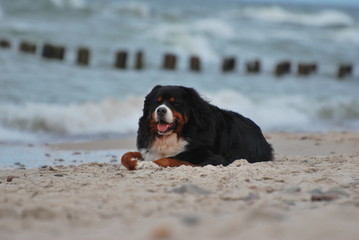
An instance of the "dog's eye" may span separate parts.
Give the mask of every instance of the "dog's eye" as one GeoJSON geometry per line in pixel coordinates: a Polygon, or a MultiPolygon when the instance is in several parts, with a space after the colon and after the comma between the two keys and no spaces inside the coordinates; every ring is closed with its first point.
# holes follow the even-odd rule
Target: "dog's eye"
{"type": "Polygon", "coordinates": [[[169,100],[173,106],[179,106],[179,102],[175,100],[174,96],[173,98],[172,96],[169,100]]]}
{"type": "Polygon", "coordinates": [[[160,95],[157,99],[158,104],[159,103],[162,102],[163,99],[160,95]]]}

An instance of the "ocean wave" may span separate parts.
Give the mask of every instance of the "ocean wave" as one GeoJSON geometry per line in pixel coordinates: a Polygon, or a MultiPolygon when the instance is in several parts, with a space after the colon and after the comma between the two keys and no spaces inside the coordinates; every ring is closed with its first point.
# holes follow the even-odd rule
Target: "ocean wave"
{"type": "Polygon", "coordinates": [[[247,7],[241,10],[240,11],[240,15],[246,17],[264,21],[297,24],[311,26],[320,27],[343,26],[352,26],[356,21],[349,15],[344,12],[337,10],[328,9],[317,12],[296,12],[290,11],[278,6],[272,6],[270,7],[247,7]]]}
{"type": "Polygon", "coordinates": [[[240,113],[246,117],[248,117],[257,123],[260,127],[266,131],[286,130],[289,131],[302,131],[306,128],[311,125],[311,116],[299,109],[306,101],[302,96],[284,96],[272,97],[265,99],[253,99],[239,92],[231,90],[225,90],[227,91],[222,91],[217,95],[209,95],[209,99],[214,99],[210,102],[222,108],[240,113]]]}
{"type": "Polygon", "coordinates": [[[36,141],[38,137],[37,138],[36,134],[23,132],[16,129],[7,129],[3,127],[0,126],[0,143],[4,142],[7,143],[11,142],[12,143],[21,142],[19,143],[30,142],[34,142],[36,141]]]}
{"type": "Polygon", "coordinates": [[[52,5],[57,8],[62,9],[83,9],[87,7],[86,2],[83,0],[49,0],[52,5]]]}
{"type": "Polygon", "coordinates": [[[338,122],[340,122],[344,120],[358,120],[359,118],[359,102],[352,100],[348,101],[336,101],[323,103],[318,105],[316,109],[316,113],[319,118],[325,120],[332,120],[338,122]]]}
{"type": "MultiPolygon", "coordinates": [[[[138,120],[142,113],[143,103],[143,97],[132,97],[122,100],[112,98],[97,102],[88,102],[80,104],[62,105],[31,103],[23,105],[0,105],[0,141],[7,142],[16,141],[25,142],[38,140],[46,136],[68,138],[80,136],[86,139],[101,136],[130,134],[135,135],[138,127],[138,120]]],[[[358,130],[359,124],[359,102],[352,98],[325,100],[310,99],[301,95],[282,95],[266,97],[250,97],[240,92],[232,90],[222,90],[215,93],[204,93],[203,97],[221,108],[237,112],[252,119],[265,131],[316,131],[339,130],[358,130]]]]}
{"type": "Polygon", "coordinates": [[[234,31],[230,24],[220,19],[201,19],[196,21],[187,23],[165,23],[155,26],[147,32],[148,37],[157,41],[165,45],[176,49],[178,52],[186,54],[196,54],[201,56],[206,61],[212,62],[219,60],[219,55],[213,48],[210,41],[220,38],[225,40],[234,36],[234,31]]]}
{"type": "Polygon", "coordinates": [[[358,131],[359,123],[359,102],[350,97],[346,97],[333,99],[309,99],[305,96],[301,95],[281,95],[258,99],[254,98],[250,98],[239,92],[231,90],[226,90],[213,95],[208,95],[209,100],[213,99],[212,103],[226,109],[238,112],[252,119],[263,129],[267,131],[275,131],[279,130],[294,131],[317,131],[340,130],[346,129],[358,131]]]}
{"type": "Polygon", "coordinates": [[[198,34],[192,34],[190,29],[186,25],[182,24],[174,24],[170,25],[166,24],[162,24],[149,31],[147,34],[149,38],[154,40],[158,42],[167,47],[171,47],[172,51],[175,51],[179,54],[198,54],[204,59],[208,61],[212,61],[217,59],[217,56],[215,52],[211,47],[209,42],[207,38],[198,34]]]}
{"type": "Polygon", "coordinates": [[[132,97],[126,100],[106,99],[100,102],[88,102],[81,104],[59,105],[36,103],[30,103],[23,105],[4,105],[0,107],[0,127],[7,129],[12,129],[16,131],[39,133],[45,133],[63,135],[86,135],[106,133],[125,133],[137,131],[137,122],[141,112],[143,102],[142,98],[132,97]]]}
{"type": "Polygon", "coordinates": [[[191,28],[195,31],[205,34],[211,37],[218,37],[226,39],[230,39],[230,38],[234,37],[235,34],[233,28],[230,26],[231,25],[223,20],[216,18],[207,18],[205,19],[200,19],[191,24],[191,28]]]}
{"type": "Polygon", "coordinates": [[[354,27],[341,29],[340,30],[336,30],[335,34],[333,34],[333,38],[338,41],[341,42],[352,43],[358,45],[359,45],[359,27],[357,26],[354,27]]]}
{"type": "Polygon", "coordinates": [[[139,17],[148,17],[152,15],[153,13],[153,9],[147,4],[143,2],[139,2],[138,1],[134,2],[115,2],[110,4],[105,8],[108,10],[112,11],[126,14],[130,14],[139,17]]]}

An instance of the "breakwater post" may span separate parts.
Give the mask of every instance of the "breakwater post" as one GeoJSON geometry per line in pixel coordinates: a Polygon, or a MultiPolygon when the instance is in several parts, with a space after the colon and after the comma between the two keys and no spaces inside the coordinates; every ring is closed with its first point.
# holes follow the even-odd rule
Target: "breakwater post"
{"type": "Polygon", "coordinates": [[[121,50],[116,53],[115,62],[115,67],[121,69],[126,69],[127,67],[127,59],[128,55],[127,51],[121,50]]]}
{"type": "Polygon", "coordinates": [[[24,41],[22,41],[19,46],[19,51],[21,52],[35,54],[36,52],[37,47],[36,44],[24,41]]]}
{"type": "Polygon", "coordinates": [[[4,39],[0,39],[0,47],[3,48],[11,48],[11,44],[10,41],[4,39]]]}
{"type": "Polygon", "coordinates": [[[234,57],[227,57],[223,59],[221,67],[223,73],[224,72],[231,72],[235,70],[236,66],[236,58],[234,57]]]}
{"type": "Polygon", "coordinates": [[[305,63],[299,63],[298,66],[298,75],[303,76],[307,76],[313,73],[317,72],[317,70],[318,68],[316,63],[307,64],[305,63]]]}
{"type": "Polygon", "coordinates": [[[197,56],[190,56],[189,63],[189,70],[192,71],[196,72],[200,72],[202,68],[201,65],[201,61],[199,57],[197,56]]]}
{"type": "Polygon", "coordinates": [[[144,67],[144,54],[142,50],[138,50],[140,51],[137,51],[135,59],[135,69],[138,70],[142,70],[144,67]]]}
{"type": "Polygon", "coordinates": [[[261,70],[261,64],[260,60],[256,59],[257,60],[247,62],[246,65],[246,69],[247,73],[259,73],[261,70]]]}
{"type": "Polygon", "coordinates": [[[78,47],[77,54],[77,63],[80,65],[86,66],[89,65],[90,61],[90,56],[91,54],[89,49],[85,47],[80,47],[79,49],[78,47]]]}
{"type": "Polygon", "coordinates": [[[337,77],[341,79],[342,79],[349,75],[352,75],[353,70],[353,66],[349,64],[342,64],[340,65],[339,65],[337,73],[337,77]]]}
{"type": "Polygon", "coordinates": [[[175,70],[176,68],[177,60],[177,56],[174,54],[170,53],[166,53],[164,56],[163,61],[163,69],[170,70],[175,70]]]}
{"type": "Polygon", "coordinates": [[[42,55],[44,58],[53,59],[63,60],[65,55],[65,47],[61,46],[54,45],[50,44],[45,44],[43,47],[42,51],[42,55]]]}
{"type": "Polygon", "coordinates": [[[279,77],[285,74],[289,74],[291,71],[291,65],[290,61],[286,61],[288,60],[280,62],[276,65],[274,72],[277,77],[279,77]]]}

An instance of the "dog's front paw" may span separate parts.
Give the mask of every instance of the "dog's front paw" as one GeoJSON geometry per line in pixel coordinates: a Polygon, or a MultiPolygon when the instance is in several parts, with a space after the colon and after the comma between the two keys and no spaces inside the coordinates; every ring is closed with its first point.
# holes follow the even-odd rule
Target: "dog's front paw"
{"type": "Polygon", "coordinates": [[[137,152],[127,152],[122,156],[121,161],[122,165],[126,167],[129,170],[136,170],[138,165],[138,160],[142,160],[142,156],[141,153],[137,152]]]}

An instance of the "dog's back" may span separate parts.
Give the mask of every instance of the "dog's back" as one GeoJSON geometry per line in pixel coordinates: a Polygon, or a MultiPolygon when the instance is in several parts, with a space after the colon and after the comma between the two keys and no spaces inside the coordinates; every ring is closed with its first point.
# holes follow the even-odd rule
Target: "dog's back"
{"type": "Polygon", "coordinates": [[[217,134],[215,148],[217,152],[225,158],[229,164],[237,159],[245,159],[252,163],[260,161],[271,161],[273,158],[273,150],[271,146],[264,137],[260,128],[251,120],[237,113],[225,110],[220,110],[222,116],[222,124],[219,124],[216,130],[217,134]]]}

